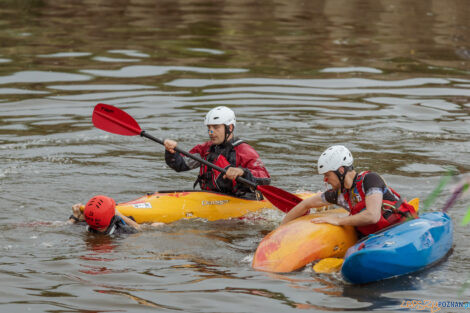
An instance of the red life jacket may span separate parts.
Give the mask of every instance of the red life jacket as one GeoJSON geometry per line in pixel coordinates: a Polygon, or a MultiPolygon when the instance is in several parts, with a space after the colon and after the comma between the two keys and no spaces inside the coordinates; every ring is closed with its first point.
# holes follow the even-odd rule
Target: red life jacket
{"type": "MultiPolygon", "coordinates": [[[[377,223],[363,226],[356,226],[357,230],[364,235],[372,234],[384,228],[411,218],[418,218],[417,214],[413,206],[402,200],[399,194],[390,187],[386,186],[398,199],[397,201],[382,200],[381,218],[377,223]]],[[[366,171],[358,174],[351,189],[343,194],[344,198],[348,202],[350,209],[350,214],[353,215],[360,213],[366,207],[365,194],[363,187],[364,176],[370,172],[366,171]],[[356,204],[354,206],[351,198],[351,194],[355,199],[356,204]]]]}
{"type": "MultiPolygon", "coordinates": [[[[219,186],[218,181],[222,173],[214,169],[210,168],[206,165],[202,165],[200,168],[200,174],[198,178],[197,182],[200,182],[201,189],[206,190],[217,190],[222,191],[222,186],[219,186]]],[[[225,157],[225,156],[221,154],[217,156],[215,161],[211,163],[225,169],[225,167],[232,166],[225,157]]],[[[236,180],[232,181],[233,186],[235,186],[236,180]]]]}
{"type": "MultiPolygon", "coordinates": [[[[195,183],[195,186],[198,182],[202,188],[200,189],[213,191],[216,190],[222,192],[230,192],[236,189],[236,181],[234,180],[231,181],[227,179],[220,179],[222,174],[222,173],[203,164],[201,164],[200,173],[195,183]]],[[[205,159],[210,162],[217,166],[225,169],[228,167],[236,167],[236,155],[234,149],[237,146],[243,143],[243,140],[235,140],[233,143],[227,144],[227,147],[218,153],[211,151],[206,155],[205,159]],[[232,163],[227,160],[227,159],[231,159],[232,163]]]]}

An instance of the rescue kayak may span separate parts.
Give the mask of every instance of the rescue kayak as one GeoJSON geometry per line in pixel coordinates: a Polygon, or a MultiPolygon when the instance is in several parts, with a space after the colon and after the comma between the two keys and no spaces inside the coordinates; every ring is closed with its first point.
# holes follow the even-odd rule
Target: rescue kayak
{"type": "Polygon", "coordinates": [[[379,232],[368,236],[353,246],[347,251],[341,271],[345,280],[355,284],[360,284],[372,282],[415,272],[425,268],[441,260],[451,249],[453,241],[453,228],[451,219],[447,214],[440,212],[424,213],[417,219],[410,220],[379,232]]]}
{"type": "Polygon", "coordinates": [[[259,244],[253,258],[252,267],[257,270],[272,272],[290,272],[301,268],[314,261],[330,257],[343,257],[348,249],[357,241],[357,236],[354,227],[350,226],[337,226],[329,224],[315,224],[310,222],[312,218],[333,214],[342,214],[348,212],[343,209],[334,209],[322,212],[310,214],[293,220],[286,224],[279,227],[266,236],[259,244]]]}
{"type": "MultiPolygon", "coordinates": [[[[211,221],[223,219],[237,218],[252,212],[256,212],[265,209],[276,209],[268,200],[250,200],[239,198],[216,192],[191,190],[192,191],[164,191],[144,196],[132,201],[122,203],[118,203],[116,208],[124,215],[134,218],[136,222],[141,223],[159,222],[170,223],[181,219],[200,218],[211,221]]],[[[305,198],[312,195],[311,193],[296,194],[301,198],[305,198]]]]}

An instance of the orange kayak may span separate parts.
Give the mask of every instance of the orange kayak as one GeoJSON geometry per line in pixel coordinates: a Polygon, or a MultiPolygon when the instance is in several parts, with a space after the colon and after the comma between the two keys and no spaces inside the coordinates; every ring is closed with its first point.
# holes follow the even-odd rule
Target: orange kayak
{"type": "Polygon", "coordinates": [[[272,272],[290,272],[301,268],[314,261],[329,257],[343,257],[348,249],[357,242],[357,236],[354,227],[350,226],[336,226],[329,224],[316,224],[309,222],[313,218],[333,214],[347,214],[348,212],[343,209],[334,209],[322,212],[310,214],[293,220],[286,224],[279,227],[266,236],[260,243],[253,257],[252,267],[258,270],[272,272]]]}

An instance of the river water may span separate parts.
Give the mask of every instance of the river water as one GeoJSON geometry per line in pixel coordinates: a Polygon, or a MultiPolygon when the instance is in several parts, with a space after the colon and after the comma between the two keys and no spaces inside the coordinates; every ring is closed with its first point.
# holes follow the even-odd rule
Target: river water
{"type": "MultiPolygon", "coordinates": [[[[450,166],[462,175],[470,171],[470,7],[466,0],[439,0],[225,1],[195,0],[167,1],[133,0],[101,1],[4,0],[0,6],[0,306],[1,312],[208,312],[399,311],[403,300],[468,301],[470,290],[464,285],[470,275],[469,227],[459,226],[468,206],[468,198],[458,201],[450,212],[456,226],[453,252],[436,266],[417,274],[363,286],[350,286],[337,275],[318,275],[309,267],[290,274],[275,275],[251,270],[250,262],[259,241],[281,221],[282,214],[264,212],[261,219],[215,221],[184,220],[123,238],[98,238],[88,235],[83,227],[64,225],[74,202],[85,202],[95,194],[104,194],[126,202],[153,190],[191,189],[197,172],[175,173],[165,165],[162,146],[141,138],[113,135],[94,128],[90,120],[93,107],[100,102],[116,105],[131,114],[146,131],[158,138],[174,138],[184,150],[207,139],[202,117],[213,106],[226,105],[234,109],[238,117],[237,134],[256,147],[272,176],[272,184],[289,191],[317,190],[323,187],[315,168],[318,155],[331,144],[346,144],[354,154],[357,168],[377,171],[405,197],[426,199],[450,166]]],[[[432,210],[439,210],[452,188],[448,185],[443,196],[437,199],[432,210]]]]}

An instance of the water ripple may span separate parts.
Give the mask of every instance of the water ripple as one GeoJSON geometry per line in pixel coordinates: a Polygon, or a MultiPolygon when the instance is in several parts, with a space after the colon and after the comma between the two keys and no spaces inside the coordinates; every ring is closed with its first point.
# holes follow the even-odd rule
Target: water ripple
{"type": "Polygon", "coordinates": [[[373,87],[403,87],[418,86],[432,84],[450,84],[449,80],[440,78],[416,78],[391,81],[367,79],[361,78],[327,79],[282,79],[260,78],[241,78],[237,79],[177,79],[165,84],[165,85],[180,87],[204,87],[216,85],[255,85],[278,86],[298,86],[316,88],[346,89],[356,87],[356,88],[373,87]]]}
{"type": "Polygon", "coordinates": [[[195,67],[185,66],[165,66],[143,65],[137,65],[135,66],[130,66],[115,70],[81,70],[81,72],[97,76],[108,77],[120,77],[122,78],[137,77],[156,76],[163,75],[171,71],[191,72],[198,73],[239,73],[246,72],[246,69],[214,68],[195,67]]]}
{"type": "Polygon", "coordinates": [[[35,71],[21,71],[15,73],[11,75],[4,76],[0,76],[0,84],[21,83],[33,83],[56,82],[66,82],[81,81],[90,80],[92,76],[77,74],[63,73],[57,72],[35,71]]]}

